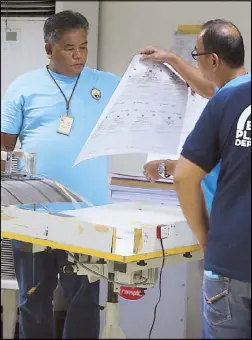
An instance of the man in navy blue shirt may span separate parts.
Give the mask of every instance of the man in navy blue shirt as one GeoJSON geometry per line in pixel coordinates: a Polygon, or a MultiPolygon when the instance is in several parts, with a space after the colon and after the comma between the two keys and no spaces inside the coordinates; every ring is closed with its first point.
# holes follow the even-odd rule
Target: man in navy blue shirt
{"type": "Polygon", "coordinates": [[[247,75],[243,66],[244,60],[244,48],[242,38],[239,31],[233,24],[220,20],[214,20],[203,25],[202,31],[197,40],[194,55],[203,74],[217,85],[220,90],[209,102],[192,132],[188,137],[183,147],[180,159],[176,165],[174,176],[174,182],[183,212],[191,228],[195,234],[204,252],[203,313],[203,339],[219,339],[223,338],[238,339],[251,339],[251,333],[251,76],[247,75]],[[218,165],[219,169],[216,192],[213,201],[210,219],[208,214],[204,197],[201,186],[202,180],[218,165]]]}

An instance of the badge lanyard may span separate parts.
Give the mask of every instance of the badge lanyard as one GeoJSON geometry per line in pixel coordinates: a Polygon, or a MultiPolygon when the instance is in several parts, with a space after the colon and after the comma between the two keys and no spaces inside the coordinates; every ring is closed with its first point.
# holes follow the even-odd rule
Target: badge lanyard
{"type": "Polygon", "coordinates": [[[69,99],[67,100],[66,96],[59,85],[58,84],[49,70],[48,64],[46,67],[49,74],[52,79],[60,91],[64,98],[66,103],[66,116],[68,116],[70,106],[70,102],[74,93],[76,87],[78,83],[80,77],[80,73],[78,76],[74,86],[71,94],[69,99]]]}

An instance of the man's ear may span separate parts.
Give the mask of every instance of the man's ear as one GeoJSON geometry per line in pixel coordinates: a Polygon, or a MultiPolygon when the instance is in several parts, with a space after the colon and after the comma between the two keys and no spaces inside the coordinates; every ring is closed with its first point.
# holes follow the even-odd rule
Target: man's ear
{"type": "Polygon", "coordinates": [[[212,63],[214,71],[217,70],[220,64],[220,60],[217,54],[213,53],[212,56],[212,63]]]}
{"type": "Polygon", "coordinates": [[[48,42],[45,46],[45,50],[47,55],[49,59],[51,59],[52,53],[52,48],[51,44],[48,44],[48,42]]]}

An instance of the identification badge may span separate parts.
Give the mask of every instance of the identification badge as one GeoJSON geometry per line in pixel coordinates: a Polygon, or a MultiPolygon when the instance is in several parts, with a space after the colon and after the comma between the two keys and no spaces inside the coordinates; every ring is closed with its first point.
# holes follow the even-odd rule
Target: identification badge
{"type": "Polygon", "coordinates": [[[72,127],[73,122],[73,118],[68,116],[62,116],[60,120],[58,129],[57,130],[58,133],[66,135],[69,135],[72,127]]]}

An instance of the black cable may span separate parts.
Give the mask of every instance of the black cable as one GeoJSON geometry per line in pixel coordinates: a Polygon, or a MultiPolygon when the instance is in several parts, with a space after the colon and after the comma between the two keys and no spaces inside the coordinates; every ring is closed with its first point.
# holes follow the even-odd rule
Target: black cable
{"type": "Polygon", "coordinates": [[[160,240],[163,255],[162,260],[162,264],[159,275],[159,297],[154,309],[154,313],[152,325],[149,334],[149,339],[151,339],[151,335],[155,324],[156,318],[157,308],[160,302],[162,295],[162,272],[164,267],[165,261],[165,253],[163,243],[163,241],[161,237],[160,240]]]}
{"type": "Polygon", "coordinates": [[[7,0],[5,2],[6,15],[5,20],[6,31],[5,34],[6,34],[8,27],[8,14],[9,6],[8,8],[9,5],[7,0]]]}

